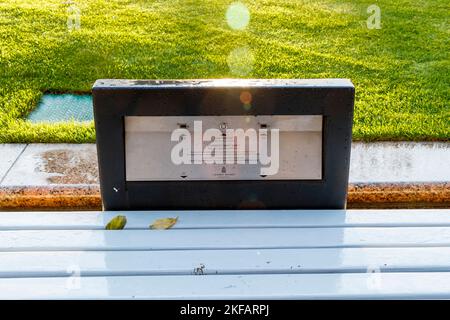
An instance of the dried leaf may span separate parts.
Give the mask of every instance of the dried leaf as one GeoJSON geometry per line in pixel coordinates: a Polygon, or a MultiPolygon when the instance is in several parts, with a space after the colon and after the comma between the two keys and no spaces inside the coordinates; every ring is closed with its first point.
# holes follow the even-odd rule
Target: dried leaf
{"type": "Polygon", "coordinates": [[[127,220],[125,216],[119,215],[109,221],[105,228],[107,230],[120,230],[124,228],[127,222],[127,220]]]}
{"type": "Polygon", "coordinates": [[[178,217],[174,218],[163,218],[155,220],[149,227],[151,228],[149,229],[168,229],[172,227],[177,223],[178,219],[178,217]]]}

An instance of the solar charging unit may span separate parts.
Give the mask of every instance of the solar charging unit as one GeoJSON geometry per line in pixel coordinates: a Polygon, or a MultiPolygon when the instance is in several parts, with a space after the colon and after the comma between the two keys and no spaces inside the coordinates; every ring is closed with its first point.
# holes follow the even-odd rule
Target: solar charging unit
{"type": "Polygon", "coordinates": [[[347,193],[354,99],[354,87],[349,79],[295,79],[259,80],[237,79],[202,80],[112,80],[97,80],[93,88],[94,110],[102,201],[105,210],[202,209],[345,209],[347,193]]]}

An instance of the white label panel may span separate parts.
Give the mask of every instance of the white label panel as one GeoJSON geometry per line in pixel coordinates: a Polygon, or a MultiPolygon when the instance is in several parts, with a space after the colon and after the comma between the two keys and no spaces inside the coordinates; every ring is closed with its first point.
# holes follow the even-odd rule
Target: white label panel
{"type": "Polygon", "coordinates": [[[198,180],[322,180],[322,115],[276,116],[185,116],[167,117],[135,116],[125,117],[125,156],[127,181],[173,181],[198,180]],[[190,142],[189,163],[175,164],[171,152],[181,141],[171,141],[172,132],[180,128],[189,134],[183,136],[190,142]],[[204,163],[208,159],[206,151],[208,147],[217,147],[214,155],[218,155],[215,159],[220,159],[222,163],[204,163]],[[209,129],[215,129],[223,133],[221,139],[208,139],[204,133],[209,129]],[[249,134],[245,140],[238,141],[230,132],[237,132],[236,129],[241,129],[248,134],[251,130],[255,135],[249,134]],[[276,168],[274,173],[263,175],[262,168],[276,168]],[[278,161],[275,161],[275,147],[278,151],[278,161]],[[278,130],[278,139],[275,138],[274,130],[278,130]],[[255,137],[256,144],[249,143],[255,137]],[[251,159],[256,159],[256,163],[249,163],[251,159]],[[201,120],[201,131],[197,130],[201,120]],[[261,148],[264,144],[268,152],[261,148]],[[266,154],[266,162],[261,161],[266,154]]]}

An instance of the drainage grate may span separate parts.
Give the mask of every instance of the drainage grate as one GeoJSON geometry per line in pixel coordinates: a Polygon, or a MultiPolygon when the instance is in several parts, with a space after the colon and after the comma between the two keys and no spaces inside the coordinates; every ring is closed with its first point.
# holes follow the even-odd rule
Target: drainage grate
{"type": "Polygon", "coordinates": [[[29,115],[27,119],[34,123],[45,122],[59,122],[74,121],[81,122],[93,120],[93,114],[92,95],[60,94],[44,94],[39,104],[29,115]]]}

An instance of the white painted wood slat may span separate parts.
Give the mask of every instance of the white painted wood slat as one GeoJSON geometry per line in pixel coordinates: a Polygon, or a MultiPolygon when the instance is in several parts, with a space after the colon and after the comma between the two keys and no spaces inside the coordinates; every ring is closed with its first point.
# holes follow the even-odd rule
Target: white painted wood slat
{"type": "Polygon", "coordinates": [[[450,273],[431,272],[429,273],[399,273],[319,274],[259,275],[214,275],[192,276],[135,276],[47,278],[20,278],[0,279],[0,299],[388,299],[421,298],[450,299],[450,273]]]}
{"type": "Polygon", "coordinates": [[[106,251],[113,250],[169,250],[220,249],[283,248],[323,248],[364,247],[412,247],[450,246],[450,227],[420,227],[386,228],[372,227],[374,228],[271,228],[249,229],[189,229],[167,230],[115,230],[111,231],[99,230],[44,230],[0,231],[0,251],[43,251],[88,250],[106,251]]]}
{"type": "Polygon", "coordinates": [[[46,213],[0,213],[0,299],[116,299],[120,298],[181,299],[250,299],[267,298],[304,299],[328,298],[344,299],[387,298],[450,298],[450,210],[264,210],[260,211],[174,211],[46,213]],[[149,230],[148,226],[156,219],[179,216],[179,222],[170,230],[149,230]],[[127,215],[127,229],[118,231],[104,231],[104,227],[109,220],[119,214],[127,215]]]}
{"type": "Polygon", "coordinates": [[[126,229],[147,229],[154,219],[179,216],[179,220],[174,229],[207,228],[250,228],[273,227],[385,227],[412,226],[450,226],[450,210],[445,209],[439,210],[430,209],[398,210],[265,210],[201,211],[159,211],[89,212],[0,212],[0,230],[57,229],[77,229],[82,230],[103,229],[110,219],[117,215],[125,215],[128,221],[126,229]]]}
{"type": "Polygon", "coordinates": [[[329,249],[284,249],[218,250],[127,251],[51,252],[0,252],[0,277],[48,277],[69,276],[75,273],[84,276],[139,275],[239,274],[322,273],[408,272],[428,272],[445,271],[450,272],[450,248],[333,248],[329,249]]]}

